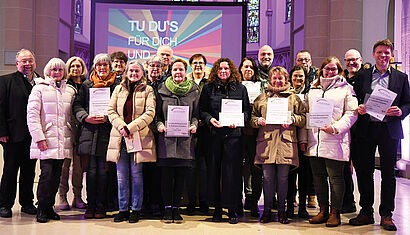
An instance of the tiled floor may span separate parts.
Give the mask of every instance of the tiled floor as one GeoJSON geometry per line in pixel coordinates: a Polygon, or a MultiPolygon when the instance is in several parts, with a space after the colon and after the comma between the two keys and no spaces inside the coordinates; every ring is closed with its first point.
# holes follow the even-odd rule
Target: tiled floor
{"type": "MultiPolygon", "coordinates": [[[[35,217],[20,213],[20,206],[16,205],[13,209],[13,218],[10,219],[0,218],[0,235],[55,235],[89,235],[100,234],[119,235],[124,234],[131,235],[135,234],[142,235],[160,234],[197,235],[221,235],[225,234],[229,235],[276,234],[384,234],[394,234],[394,232],[389,232],[384,230],[378,225],[380,218],[376,213],[375,217],[376,223],[373,225],[359,227],[355,227],[348,225],[348,219],[354,217],[355,214],[342,215],[342,226],[334,228],[327,228],[323,225],[312,225],[305,221],[297,219],[293,220],[290,224],[284,225],[274,222],[266,224],[261,224],[255,219],[246,214],[242,219],[239,224],[233,225],[226,223],[228,222],[216,223],[210,222],[209,216],[183,216],[186,222],[182,224],[164,224],[157,220],[145,219],[135,224],[130,224],[126,222],[120,223],[113,223],[112,218],[108,218],[101,220],[84,220],[82,216],[83,210],[64,211],[64,212],[56,211],[61,215],[62,221],[54,221],[44,224],[35,223],[35,217]]],[[[393,218],[398,228],[397,234],[410,234],[410,180],[404,179],[397,179],[396,208],[393,218]]],[[[375,209],[377,214],[379,202],[380,174],[377,170],[375,180],[377,183],[375,188],[376,194],[376,205],[375,209]]],[[[318,209],[308,209],[312,215],[317,213],[318,209]]],[[[355,189],[356,201],[358,198],[357,189],[355,189]]],[[[264,204],[261,199],[260,205],[264,204]]]]}

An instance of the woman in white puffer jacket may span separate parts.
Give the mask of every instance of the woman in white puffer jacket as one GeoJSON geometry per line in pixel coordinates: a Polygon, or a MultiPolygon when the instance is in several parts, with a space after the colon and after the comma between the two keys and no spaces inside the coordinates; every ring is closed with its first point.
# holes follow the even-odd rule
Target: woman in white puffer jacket
{"type": "MultiPolygon", "coordinates": [[[[334,103],[331,116],[331,123],[320,128],[314,128],[307,129],[307,146],[305,155],[310,157],[310,161],[313,177],[315,189],[318,198],[320,209],[320,213],[308,221],[313,224],[326,223],[326,227],[335,227],[340,225],[340,210],[343,204],[344,184],[343,170],[345,164],[349,161],[350,147],[350,128],[357,119],[357,111],[358,103],[352,86],[347,83],[346,79],[342,76],[343,72],[343,68],[339,60],[335,57],[328,57],[323,61],[318,79],[312,82],[312,85],[305,97],[305,104],[309,114],[312,112],[312,107],[318,98],[324,98],[334,103]],[[330,199],[330,205],[331,209],[329,214],[329,188],[328,181],[329,179],[331,192],[330,199]]],[[[309,126],[309,120],[306,125],[309,126]]]]}
{"type": "Polygon", "coordinates": [[[52,58],[47,64],[44,69],[44,73],[45,79],[40,78],[34,87],[29,97],[27,109],[27,120],[28,126],[32,139],[30,154],[30,158],[35,159],[40,159],[40,166],[41,172],[37,192],[38,204],[37,222],[44,223],[50,219],[59,220],[60,218],[58,214],[54,212],[53,208],[55,201],[55,197],[58,190],[62,166],[65,158],[71,158],[72,154],[72,150],[71,127],[70,123],[71,119],[71,108],[75,92],[74,88],[66,83],[67,72],[65,64],[60,58],[52,58]]]}

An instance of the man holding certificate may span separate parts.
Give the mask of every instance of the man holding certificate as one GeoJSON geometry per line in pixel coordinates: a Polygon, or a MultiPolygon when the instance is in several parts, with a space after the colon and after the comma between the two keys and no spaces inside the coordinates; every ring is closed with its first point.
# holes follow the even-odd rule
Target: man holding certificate
{"type": "Polygon", "coordinates": [[[288,176],[291,165],[298,166],[298,152],[297,127],[303,127],[305,124],[305,108],[303,103],[299,97],[290,90],[289,74],[284,67],[273,67],[269,73],[269,78],[270,82],[266,88],[266,92],[256,98],[252,112],[251,121],[251,126],[255,128],[259,128],[256,151],[255,164],[261,164],[263,173],[264,209],[260,222],[265,223],[273,221],[271,212],[274,194],[277,189],[278,201],[278,208],[279,222],[285,224],[289,223],[285,211],[285,203],[288,187],[288,176]]]}
{"type": "Polygon", "coordinates": [[[166,223],[182,223],[183,219],[180,214],[179,208],[184,186],[185,179],[188,168],[192,167],[194,162],[194,144],[193,133],[196,133],[198,125],[199,109],[198,111],[199,91],[193,81],[186,78],[187,64],[183,59],[176,59],[170,64],[172,76],[167,77],[165,82],[159,85],[156,99],[157,103],[157,114],[155,118],[156,127],[159,133],[158,140],[158,161],[157,166],[162,167],[161,182],[161,187],[163,202],[165,207],[163,219],[162,221],[166,223]]]}
{"type": "Polygon", "coordinates": [[[379,150],[382,183],[381,190],[381,200],[379,208],[379,213],[381,217],[381,221],[380,225],[387,230],[393,231],[398,230],[392,220],[392,213],[394,210],[394,205],[396,186],[396,182],[394,174],[398,143],[403,137],[403,132],[401,122],[410,112],[410,96],[408,76],[390,66],[390,61],[393,56],[393,44],[387,39],[376,42],[373,48],[373,55],[376,65],[367,70],[361,71],[357,76],[357,81],[355,85],[355,90],[360,104],[358,109],[359,115],[356,131],[360,147],[360,154],[351,157],[356,171],[359,191],[360,193],[360,205],[362,208],[358,216],[350,220],[349,224],[358,226],[359,225],[374,224],[374,211],[373,207],[374,201],[374,178],[373,174],[375,169],[375,151],[377,146],[379,150]]]}
{"type": "Polygon", "coordinates": [[[90,74],[88,79],[81,86],[73,104],[73,112],[76,118],[81,124],[77,149],[77,153],[82,157],[89,157],[89,161],[86,178],[87,180],[87,197],[88,205],[84,217],[88,219],[95,218],[100,219],[106,217],[107,203],[107,186],[106,156],[110,133],[111,129],[111,125],[107,117],[108,104],[110,100],[110,95],[116,86],[116,73],[111,71],[110,57],[106,54],[101,53],[95,56],[93,63],[93,70],[90,74]],[[91,95],[92,91],[95,94],[91,95]]]}
{"type": "Polygon", "coordinates": [[[245,87],[240,83],[241,79],[238,70],[232,61],[228,58],[220,58],[214,64],[209,77],[209,82],[204,87],[202,91],[200,101],[201,119],[211,128],[210,151],[208,158],[208,181],[209,201],[216,207],[211,221],[218,222],[222,222],[222,207],[228,208],[229,223],[234,224],[238,223],[237,207],[241,201],[241,176],[242,154],[241,129],[237,125],[243,125],[249,119],[250,113],[249,114],[250,107],[248,95],[245,87]]]}

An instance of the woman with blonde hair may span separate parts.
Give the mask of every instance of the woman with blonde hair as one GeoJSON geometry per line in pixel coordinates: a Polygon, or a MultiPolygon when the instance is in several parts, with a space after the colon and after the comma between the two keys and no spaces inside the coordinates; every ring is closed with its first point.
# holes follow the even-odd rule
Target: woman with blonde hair
{"type": "Polygon", "coordinates": [[[154,137],[148,125],[152,122],[155,115],[155,98],[153,88],[147,85],[147,80],[144,74],[144,69],[142,64],[136,60],[130,60],[126,66],[123,79],[120,85],[116,87],[112,95],[108,110],[108,117],[113,127],[111,131],[107,155],[107,161],[117,162],[117,167],[119,212],[114,218],[114,222],[119,222],[127,220],[131,223],[139,222],[139,220],[143,197],[143,174],[142,172],[143,162],[156,162],[156,155],[154,137]],[[141,149],[128,151],[126,142],[128,139],[132,142],[137,141],[141,144],[141,149]],[[129,209],[130,203],[132,212],[130,214],[129,209]]]}
{"type": "MultiPolygon", "coordinates": [[[[85,209],[86,205],[82,198],[82,192],[83,170],[82,164],[85,164],[75,150],[77,145],[78,137],[78,131],[81,124],[73,118],[72,128],[73,136],[73,142],[74,148],[72,161],[68,158],[65,159],[63,164],[60,183],[59,189],[59,193],[60,199],[59,206],[61,210],[69,210],[70,206],[67,200],[67,193],[69,189],[68,181],[71,162],[72,162],[72,184],[74,196],[72,203],[72,207],[80,209],[85,209]]],[[[79,57],[74,56],[69,59],[66,63],[67,70],[68,74],[67,79],[67,83],[75,88],[76,94],[89,73],[83,60],[79,57]]]]}
{"type": "Polygon", "coordinates": [[[259,128],[257,140],[255,163],[262,165],[263,177],[264,205],[264,212],[259,222],[266,223],[272,221],[271,210],[275,191],[277,191],[278,199],[278,210],[279,222],[286,225],[288,221],[285,209],[285,203],[288,187],[288,176],[291,166],[297,167],[299,163],[298,158],[298,150],[297,127],[302,128],[305,124],[305,108],[301,100],[290,88],[289,74],[284,67],[273,67],[269,72],[269,82],[264,93],[258,96],[255,101],[252,112],[251,121],[251,126],[255,128],[259,128]],[[267,123],[267,119],[268,103],[269,99],[286,99],[290,113],[290,122],[279,124],[271,124],[267,123]]]}
{"type": "Polygon", "coordinates": [[[59,221],[60,217],[53,209],[55,202],[55,197],[58,190],[62,167],[65,158],[71,158],[73,149],[72,143],[71,124],[71,108],[75,91],[73,87],[67,84],[67,72],[65,63],[60,58],[52,58],[47,64],[44,69],[44,79],[38,79],[29,97],[27,109],[27,123],[32,139],[30,154],[30,159],[40,159],[40,166],[41,172],[38,185],[37,194],[38,201],[37,222],[46,223],[50,219],[59,221]]]}

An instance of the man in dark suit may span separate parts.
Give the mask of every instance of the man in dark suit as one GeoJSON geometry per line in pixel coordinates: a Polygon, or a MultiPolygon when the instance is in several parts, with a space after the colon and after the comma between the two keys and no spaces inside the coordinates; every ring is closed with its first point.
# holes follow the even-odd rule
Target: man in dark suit
{"type": "Polygon", "coordinates": [[[21,211],[25,213],[35,215],[37,211],[33,204],[33,186],[36,161],[30,159],[30,151],[31,137],[28,130],[26,117],[28,97],[34,84],[34,78],[38,76],[34,71],[36,67],[36,62],[33,53],[26,49],[21,49],[16,56],[16,63],[17,71],[0,77],[0,143],[2,144],[4,153],[4,161],[3,172],[0,187],[0,216],[7,218],[12,217],[12,213],[11,208],[13,207],[16,196],[18,171],[20,168],[19,187],[19,202],[22,207],[21,211]]]}
{"type": "Polygon", "coordinates": [[[410,112],[410,95],[409,84],[407,75],[391,67],[389,63],[393,55],[393,44],[388,40],[382,40],[375,43],[373,50],[373,56],[376,62],[375,66],[359,72],[354,87],[360,105],[358,109],[359,115],[356,127],[356,132],[358,139],[358,144],[360,147],[358,155],[352,155],[352,160],[356,171],[359,193],[360,191],[360,205],[362,208],[359,214],[356,218],[350,219],[349,224],[358,226],[374,223],[373,211],[374,197],[374,187],[375,151],[377,146],[380,156],[381,180],[381,202],[379,208],[379,213],[381,217],[381,225],[384,229],[392,231],[398,230],[392,220],[392,213],[394,210],[394,203],[396,186],[396,182],[394,174],[394,169],[396,162],[397,149],[399,140],[403,138],[403,134],[401,122],[410,112]],[[397,95],[391,106],[387,109],[385,118],[381,121],[373,117],[366,113],[366,96],[372,93],[377,84],[392,91],[397,95]]]}

